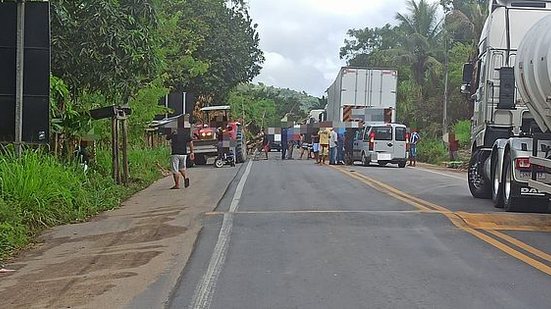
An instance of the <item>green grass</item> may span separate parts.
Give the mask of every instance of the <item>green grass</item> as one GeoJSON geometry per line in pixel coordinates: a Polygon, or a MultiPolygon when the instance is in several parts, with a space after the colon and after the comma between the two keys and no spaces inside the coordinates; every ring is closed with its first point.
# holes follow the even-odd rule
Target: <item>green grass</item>
{"type": "Polygon", "coordinates": [[[421,139],[417,145],[417,160],[424,162],[433,164],[437,164],[447,160],[449,156],[448,151],[446,147],[440,139],[434,138],[421,139]]]}
{"type": "Polygon", "coordinates": [[[458,122],[454,125],[454,129],[456,137],[456,138],[459,142],[461,147],[466,148],[470,147],[471,139],[471,121],[469,120],[463,120],[458,122]]]}
{"type": "Polygon", "coordinates": [[[130,151],[129,156],[132,182],[129,187],[115,185],[109,176],[111,167],[109,151],[98,151],[95,162],[86,174],[77,164],[61,162],[52,156],[38,151],[27,151],[20,159],[11,153],[0,155],[0,258],[5,257],[14,251],[23,247],[32,241],[33,237],[46,228],[66,223],[82,221],[105,210],[113,209],[132,194],[146,187],[161,176],[158,164],[166,167],[169,153],[166,148],[152,150],[146,149],[135,149],[130,151]]]}

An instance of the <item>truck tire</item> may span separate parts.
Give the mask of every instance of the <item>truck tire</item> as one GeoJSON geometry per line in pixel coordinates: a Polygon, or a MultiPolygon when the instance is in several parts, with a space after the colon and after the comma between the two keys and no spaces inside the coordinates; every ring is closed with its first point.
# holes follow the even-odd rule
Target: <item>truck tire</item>
{"type": "Polygon", "coordinates": [[[476,150],[472,155],[469,163],[468,180],[469,189],[474,198],[488,199],[491,198],[491,183],[484,174],[483,167],[484,162],[488,158],[489,152],[480,150],[476,150]]]}
{"type": "Polygon", "coordinates": [[[407,163],[407,161],[402,161],[398,163],[399,168],[405,168],[407,163]]]}
{"type": "Polygon", "coordinates": [[[242,128],[242,126],[239,126],[237,130],[236,139],[235,157],[237,163],[244,163],[246,160],[246,144],[242,128]]]}
{"type": "Polygon", "coordinates": [[[502,179],[503,185],[503,207],[505,211],[510,212],[517,211],[523,201],[517,197],[513,197],[513,187],[515,184],[513,177],[513,167],[511,163],[511,157],[509,153],[507,153],[504,158],[503,181],[502,179]]]}
{"type": "Polygon", "coordinates": [[[196,165],[206,165],[207,163],[207,159],[205,155],[201,154],[197,154],[195,155],[195,159],[194,161],[196,165]]]}
{"type": "Polygon", "coordinates": [[[503,172],[501,176],[501,177],[496,173],[497,167],[497,160],[493,160],[492,165],[491,173],[492,177],[492,198],[494,205],[494,207],[499,208],[503,208],[503,172]]]}

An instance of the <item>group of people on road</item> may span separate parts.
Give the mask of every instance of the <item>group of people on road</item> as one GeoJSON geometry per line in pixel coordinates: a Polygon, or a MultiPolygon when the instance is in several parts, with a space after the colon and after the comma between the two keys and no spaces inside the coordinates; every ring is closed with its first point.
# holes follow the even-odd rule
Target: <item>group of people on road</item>
{"type": "MultiPolygon", "coordinates": [[[[287,129],[282,129],[281,136],[281,148],[282,160],[289,160],[293,159],[293,150],[295,147],[301,150],[300,155],[300,159],[314,159],[316,164],[325,165],[329,158],[329,165],[345,164],[344,159],[345,155],[346,135],[340,135],[332,128],[321,128],[316,130],[309,136],[306,134],[300,134],[300,140],[288,139],[287,129]]],[[[190,186],[190,181],[186,174],[186,163],[188,155],[188,146],[190,159],[194,161],[194,152],[193,141],[189,134],[177,130],[173,130],[166,136],[167,140],[171,140],[171,170],[174,180],[174,186],[170,189],[176,189],[180,188],[180,175],[184,180],[184,187],[190,186]]],[[[414,129],[410,136],[409,143],[409,166],[416,166],[416,147],[420,137],[419,133],[414,129]]],[[[267,160],[270,149],[270,142],[267,134],[265,132],[262,137],[262,150],[265,154],[267,160]]]]}
{"type": "MultiPolygon", "coordinates": [[[[344,164],[344,135],[340,135],[332,128],[326,128],[316,129],[313,133],[309,134],[304,133],[300,134],[299,138],[294,138],[294,135],[289,136],[287,129],[283,128],[281,132],[281,160],[290,160],[294,159],[294,148],[300,149],[300,154],[299,159],[314,159],[316,164],[326,165],[328,160],[330,165],[344,164]]],[[[262,143],[262,152],[264,152],[267,160],[271,149],[268,134],[264,133],[262,143]]]]}

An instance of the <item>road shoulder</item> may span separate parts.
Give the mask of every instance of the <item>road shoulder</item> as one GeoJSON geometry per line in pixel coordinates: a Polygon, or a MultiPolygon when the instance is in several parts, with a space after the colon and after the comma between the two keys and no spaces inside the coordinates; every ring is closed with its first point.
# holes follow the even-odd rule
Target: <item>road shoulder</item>
{"type": "Polygon", "coordinates": [[[114,308],[127,306],[139,297],[145,307],[162,307],[189,259],[201,226],[201,218],[204,213],[215,209],[230,183],[238,172],[238,168],[213,169],[208,167],[191,169],[191,188],[169,191],[172,181],[170,177],[164,178],[130,198],[118,209],[100,215],[89,222],[57,227],[46,232],[40,238],[40,244],[16,258],[8,267],[17,271],[1,276],[0,287],[1,308],[62,307],[114,308]],[[147,293],[152,289],[156,293],[147,293]]]}

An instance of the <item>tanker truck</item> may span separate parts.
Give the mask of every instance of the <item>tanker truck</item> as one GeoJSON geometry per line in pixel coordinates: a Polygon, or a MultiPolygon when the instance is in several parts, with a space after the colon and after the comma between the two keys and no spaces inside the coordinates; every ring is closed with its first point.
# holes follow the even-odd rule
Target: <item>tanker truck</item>
{"type": "Polygon", "coordinates": [[[464,66],[462,92],[470,94],[474,105],[472,121],[472,151],[468,173],[468,183],[470,191],[474,197],[492,199],[496,208],[503,208],[507,211],[524,211],[548,207],[551,191],[551,144],[551,1],[532,1],[490,0],[489,14],[478,45],[478,55],[477,60],[464,66]]]}

